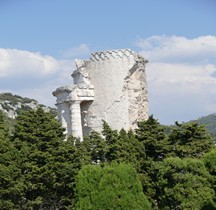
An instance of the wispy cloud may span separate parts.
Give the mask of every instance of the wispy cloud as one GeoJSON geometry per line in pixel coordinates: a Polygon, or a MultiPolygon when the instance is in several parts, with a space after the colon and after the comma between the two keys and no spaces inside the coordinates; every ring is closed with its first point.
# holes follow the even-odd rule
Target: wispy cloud
{"type": "Polygon", "coordinates": [[[150,108],[150,112],[154,114],[164,123],[173,123],[175,120],[184,121],[196,118],[208,114],[216,112],[216,100],[214,100],[216,93],[216,36],[203,36],[192,39],[188,39],[184,37],[172,36],[153,36],[146,39],[139,39],[136,44],[141,48],[140,53],[147,58],[150,62],[147,67],[147,75],[149,88],[150,108]]]}

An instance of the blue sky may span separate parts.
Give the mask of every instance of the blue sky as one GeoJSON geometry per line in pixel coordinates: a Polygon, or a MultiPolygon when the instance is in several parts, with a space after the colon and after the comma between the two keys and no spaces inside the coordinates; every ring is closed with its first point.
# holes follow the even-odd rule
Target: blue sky
{"type": "Polygon", "coordinates": [[[178,121],[185,121],[216,112],[216,38],[215,34],[216,6],[215,0],[117,0],[103,1],[99,0],[21,0],[0,0],[0,92],[9,91],[13,93],[37,99],[40,103],[44,103],[50,106],[54,106],[55,100],[51,92],[60,86],[72,83],[71,74],[75,68],[74,58],[88,58],[92,52],[112,49],[129,48],[141,54],[149,60],[146,71],[149,89],[149,114],[153,114],[162,123],[168,124],[178,121]]]}

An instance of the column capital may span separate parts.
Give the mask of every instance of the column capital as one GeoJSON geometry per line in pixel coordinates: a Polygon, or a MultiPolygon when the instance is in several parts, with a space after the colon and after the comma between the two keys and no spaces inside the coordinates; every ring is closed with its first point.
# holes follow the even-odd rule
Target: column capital
{"type": "Polygon", "coordinates": [[[69,100],[69,102],[68,100],[69,104],[80,104],[82,102],[79,100],[69,100]]]}
{"type": "Polygon", "coordinates": [[[76,105],[80,107],[80,105],[81,101],[76,100],[74,101],[68,101],[71,112],[73,108],[73,106],[77,106],[76,105]]]}

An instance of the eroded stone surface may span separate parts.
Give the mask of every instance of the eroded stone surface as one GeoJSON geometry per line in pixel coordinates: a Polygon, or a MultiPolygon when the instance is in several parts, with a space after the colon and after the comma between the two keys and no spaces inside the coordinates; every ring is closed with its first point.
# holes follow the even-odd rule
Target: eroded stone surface
{"type": "Polygon", "coordinates": [[[91,130],[102,131],[102,120],[107,121],[113,129],[119,129],[123,128],[127,130],[136,128],[137,121],[144,120],[148,118],[148,110],[147,87],[145,71],[145,65],[147,61],[136,53],[128,49],[124,49],[122,50],[114,50],[102,52],[97,52],[92,54],[89,60],[76,60],[77,69],[73,72],[72,76],[74,80],[74,85],[70,86],[61,87],[52,93],[57,97],[57,107],[59,111],[59,119],[65,128],[68,135],[72,134],[81,137],[88,134],[91,130]],[[73,110],[72,105],[75,101],[79,105],[80,109],[73,110]]]}

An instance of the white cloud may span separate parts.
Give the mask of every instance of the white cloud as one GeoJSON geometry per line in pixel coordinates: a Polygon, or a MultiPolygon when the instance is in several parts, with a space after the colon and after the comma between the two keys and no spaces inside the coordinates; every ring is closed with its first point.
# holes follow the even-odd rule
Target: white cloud
{"type": "Polygon", "coordinates": [[[142,39],[138,40],[136,44],[141,48],[141,53],[147,57],[153,62],[165,61],[170,62],[183,62],[187,63],[198,62],[209,62],[216,58],[216,36],[212,36],[203,36],[196,38],[192,39],[188,39],[184,37],[172,36],[153,36],[146,39],[142,39]]]}
{"type": "Polygon", "coordinates": [[[51,56],[47,55],[43,55],[38,52],[32,52],[24,50],[12,49],[8,49],[0,48],[0,92],[11,92],[11,93],[31,98],[38,100],[38,102],[49,106],[54,107],[56,97],[52,96],[52,92],[57,88],[61,86],[73,84],[73,80],[71,76],[72,72],[76,69],[75,65],[74,58],[80,58],[80,56],[89,55],[90,51],[86,44],[82,44],[78,47],[75,47],[65,51],[64,59],[57,59],[51,56]]]}
{"type": "Polygon", "coordinates": [[[140,53],[147,58],[150,62],[147,67],[147,76],[149,88],[150,112],[154,114],[162,123],[172,123],[177,120],[180,121],[185,121],[216,112],[216,102],[215,98],[216,92],[216,36],[204,36],[192,39],[188,39],[184,37],[170,36],[154,36],[149,38],[141,40],[138,40],[137,44],[141,49],[140,53]]]}
{"type": "Polygon", "coordinates": [[[52,92],[59,86],[68,85],[73,83],[71,76],[70,76],[75,68],[74,60],[67,59],[63,60],[58,60],[51,56],[43,55],[39,53],[31,52],[23,50],[11,49],[4,49],[0,48],[0,92],[10,92],[19,95],[24,96],[38,100],[41,103],[54,107],[55,102],[55,98],[52,96],[52,92]]]}
{"type": "Polygon", "coordinates": [[[26,75],[44,76],[52,74],[58,71],[60,67],[58,61],[52,57],[50,56],[43,56],[39,53],[35,53],[27,51],[14,49],[0,49],[0,77],[26,75]]]}

